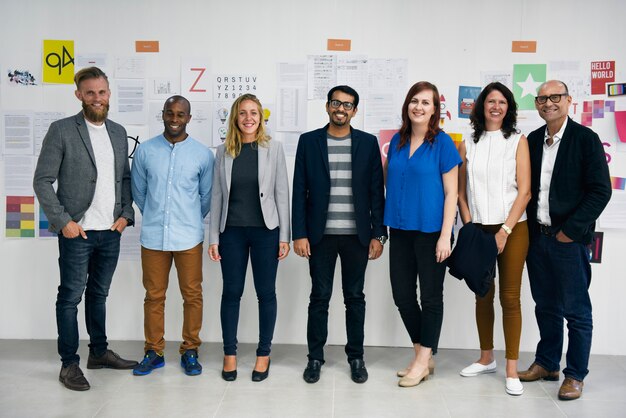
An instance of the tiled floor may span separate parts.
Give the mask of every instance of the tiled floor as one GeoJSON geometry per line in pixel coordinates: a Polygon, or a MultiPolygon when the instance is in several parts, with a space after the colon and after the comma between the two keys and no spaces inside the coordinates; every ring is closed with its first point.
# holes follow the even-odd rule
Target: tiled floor
{"type": "MultiPolygon", "coordinates": [[[[626,356],[592,356],[583,398],[576,401],[564,402],[556,400],[559,382],[538,382],[525,384],[525,393],[518,398],[505,394],[503,367],[497,373],[471,378],[460,377],[458,372],[476,359],[477,351],[441,349],[436,358],[436,372],[429,380],[413,388],[398,388],[395,370],[404,366],[410,358],[411,350],[407,348],[366,347],[366,362],[370,376],[368,383],[357,385],[350,380],[348,367],[342,347],[334,346],[326,349],[327,361],[322,370],[321,380],[312,386],[300,378],[306,362],[306,346],[278,345],[273,347],[271,372],[268,379],[260,383],[251,383],[250,376],[254,361],[254,347],[249,344],[241,345],[239,359],[239,378],[234,382],[227,383],[221,379],[221,347],[217,342],[203,345],[200,356],[205,372],[196,378],[184,375],[180,366],[176,343],[169,343],[166,352],[166,366],[148,376],[134,377],[130,371],[86,370],[86,343],[81,342],[82,367],[92,387],[88,392],[75,392],[65,389],[58,381],[59,364],[54,341],[32,340],[0,340],[0,417],[151,417],[406,417],[603,417],[626,417],[626,356]]],[[[110,347],[126,358],[139,358],[142,353],[142,342],[113,342],[110,347]]],[[[532,353],[521,353],[520,365],[526,368],[532,361],[532,353]]],[[[504,365],[503,353],[499,352],[496,359],[504,365]]]]}

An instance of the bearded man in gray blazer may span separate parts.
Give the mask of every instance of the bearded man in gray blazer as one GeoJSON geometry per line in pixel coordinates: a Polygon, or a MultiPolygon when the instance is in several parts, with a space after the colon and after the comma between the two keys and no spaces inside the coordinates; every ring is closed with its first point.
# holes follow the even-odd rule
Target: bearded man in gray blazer
{"type": "Polygon", "coordinates": [[[79,366],[77,308],[84,292],[86,328],[90,336],[88,369],[110,368],[119,369],[132,369],[137,362],[125,360],[109,349],[105,330],[106,300],[119,255],[121,235],[125,228],[133,223],[134,216],[131,194],[127,136],[124,127],[107,119],[110,94],[107,75],[97,67],[88,67],[77,72],[74,79],[77,89],[74,94],[82,103],[82,113],[52,123],[43,142],[34,177],[33,187],[41,206],[49,221],[49,230],[58,234],[60,279],[56,304],[56,313],[58,333],[58,349],[62,363],[59,379],[68,389],[80,391],[88,390],[90,386],[79,366]],[[56,192],[53,186],[56,181],[56,192]]]}

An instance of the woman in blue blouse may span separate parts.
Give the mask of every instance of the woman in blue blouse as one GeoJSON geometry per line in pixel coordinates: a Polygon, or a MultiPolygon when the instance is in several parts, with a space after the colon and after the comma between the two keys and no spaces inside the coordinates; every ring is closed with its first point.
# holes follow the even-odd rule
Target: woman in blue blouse
{"type": "Polygon", "coordinates": [[[415,357],[405,369],[398,372],[400,386],[405,387],[415,386],[428,377],[434,367],[430,360],[437,347],[443,318],[443,284],[446,266],[444,262],[451,252],[451,238],[457,204],[458,170],[461,160],[452,138],[439,128],[440,102],[438,90],[432,83],[421,81],[412,86],[407,95],[402,108],[402,125],[399,131],[391,140],[385,165],[386,179],[386,200],[384,222],[390,229],[390,274],[393,297],[415,349],[415,357]],[[419,277],[420,302],[417,298],[417,283],[419,277]]]}

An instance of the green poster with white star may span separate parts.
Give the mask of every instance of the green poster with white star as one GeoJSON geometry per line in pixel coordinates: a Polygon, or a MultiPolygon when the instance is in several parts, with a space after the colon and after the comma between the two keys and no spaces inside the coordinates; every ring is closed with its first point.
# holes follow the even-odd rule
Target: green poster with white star
{"type": "Polygon", "coordinates": [[[535,109],[534,103],[534,99],[537,94],[538,89],[541,84],[546,81],[546,64],[514,64],[513,73],[513,93],[518,106],[518,110],[531,110],[535,109]]]}

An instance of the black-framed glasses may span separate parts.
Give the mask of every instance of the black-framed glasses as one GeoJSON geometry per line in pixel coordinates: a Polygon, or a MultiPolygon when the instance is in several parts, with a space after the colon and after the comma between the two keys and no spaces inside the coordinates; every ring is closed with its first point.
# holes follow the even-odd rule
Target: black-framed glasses
{"type": "Polygon", "coordinates": [[[337,100],[332,100],[329,102],[331,107],[337,109],[341,106],[343,105],[344,109],[348,111],[352,110],[354,107],[354,103],[350,102],[344,102],[337,100]]]}
{"type": "Polygon", "coordinates": [[[548,99],[553,103],[558,103],[560,102],[562,97],[565,96],[569,96],[569,94],[567,93],[563,93],[559,94],[554,94],[547,96],[548,95],[536,96],[534,101],[538,104],[544,104],[546,103],[548,99]]]}

